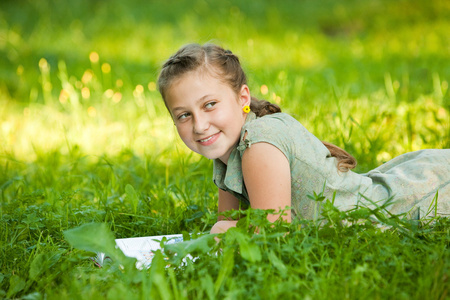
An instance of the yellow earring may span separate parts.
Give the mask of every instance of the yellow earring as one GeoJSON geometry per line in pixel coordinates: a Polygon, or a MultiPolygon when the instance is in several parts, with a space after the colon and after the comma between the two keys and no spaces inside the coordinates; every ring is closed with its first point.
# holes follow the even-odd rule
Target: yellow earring
{"type": "Polygon", "coordinates": [[[250,111],[250,107],[247,105],[243,107],[243,111],[246,113],[249,113],[250,111]]]}

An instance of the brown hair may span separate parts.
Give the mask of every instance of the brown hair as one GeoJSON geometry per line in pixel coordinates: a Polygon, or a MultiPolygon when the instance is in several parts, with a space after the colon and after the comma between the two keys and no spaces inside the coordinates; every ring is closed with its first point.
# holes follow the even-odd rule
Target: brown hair
{"type": "MultiPolygon", "coordinates": [[[[191,71],[202,69],[217,77],[232,88],[237,95],[243,85],[247,83],[247,78],[242,68],[238,57],[230,51],[224,49],[218,45],[210,44],[201,45],[197,44],[189,44],[182,47],[163,64],[158,80],[158,88],[166,105],[166,94],[173,83],[183,75],[191,71]]],[[[323,142],[330,152],[332,157],[336,157],[338,170],[344,172],[354,168],[356,165],[356,159],[344,150],[334,145],[327,142],[323,142]]],[[[270,114],[281,112],[280,107],[265,100],[258,100],[252,96],[250,107],[253,112],[259,117],[270,114]]]]}
{"type": "Polygon", "coordinates": [[[172,83],[183,75],[191,71],[197,70],[201,68],[208,72],[212,75],[216,76],[225,83],[229,85],[237,94],[242,86],[247,83],[246,75],[242,69],[238,57],[230,51],[213,44],[206,44],[202,46],[198,44],[188,44],[180,49],[164,63],[158,79],[158,88],[165,102],[166,92],[169,90],[172,83]]]}

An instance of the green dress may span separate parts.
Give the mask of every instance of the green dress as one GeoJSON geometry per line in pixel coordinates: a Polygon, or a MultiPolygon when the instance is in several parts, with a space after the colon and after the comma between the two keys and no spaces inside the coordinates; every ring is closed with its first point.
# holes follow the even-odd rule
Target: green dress
{"type": "Polygon", "coordinates": [[[254,113],[250,112],[242,129],[240,141],[232,152],[226,165],[218,159],[214,160],[213,182],[221,189],[229,192],[236,196],[245,206],[250,204],[242,175],[241,160],[244,151],[253,144],[263,142],[271,144],[278,148],[288,159],[291,172],[291,199],[292,214],[305,219],[315,219],[320,213],[320,203],[309,198],[308,195],[318,194],[322,192],[327,199],[334,199],[334,205],[341,210],[348,210],[360,205],[371,207],[384,204],[389,198],[392,202],[387,209],[394,214],[407,213],[408,217],[416,219],[426,216],[434,216],[435,210],[429,211],[437,199],[437,214],[443,216],[450,216],[450,149],[431,149],[412,152],[401,155],[389,161],[377,168],[365,174],[359,174],[351,171],[345,172],[339,172],[336,165],[336,158],[332,157],[329,151],[320,140],[308,131],[305,127],[292,117],[284,113],[277,113],[258,118],[254,113]]]}

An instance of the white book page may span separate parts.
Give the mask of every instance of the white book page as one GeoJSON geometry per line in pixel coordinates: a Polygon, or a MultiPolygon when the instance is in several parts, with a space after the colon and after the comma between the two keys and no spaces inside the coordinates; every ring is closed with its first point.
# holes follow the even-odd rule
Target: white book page
{"type": "Polygon", "coordinates": [[[136,266],[140,269],[150,267],[151,262],[154,256],[153,250],[154,251],[161,249],[160,242],[164,237],[168,238],[166,244],[171,244],[184,241],[182,234],[176,234],[174,235],[165,235],[155,236],[141,237],[131,238],[117,239],[115,240],[117,245],[122,251],[126,256],[136,258],[137,260],[136,266]]]}

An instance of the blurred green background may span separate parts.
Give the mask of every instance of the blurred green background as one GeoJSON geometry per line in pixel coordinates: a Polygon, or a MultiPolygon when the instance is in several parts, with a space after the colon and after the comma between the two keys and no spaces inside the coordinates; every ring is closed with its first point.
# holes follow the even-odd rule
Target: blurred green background
{"type": "Polygon", "coordinates": [[[28,89],[37,81],[39,59],[45,58],[54,69],[60,60],[65,61],[70,74],[80,78],[88,64],[89,53],[96,50],[102,62],[107,62],[111,65],[114,75],[123,79],[126,84],[146,84],[150,81],[154,81],[161,62],[185,43],[213,41],[229,48],[240,55],[253,81],[259,83],[262,79],[271,80],[279,71],[284,71],[290,76],[311,76],[316,81],[314,85],[319,89],[324,85],[321,81],[349,85],[353,93],[369,93],[384,85],[384,76],[387,71],[405,87],[415,92],[422,87],[431,91],[431,76],[434,71],[444,78],[448,78],[450,73],[448,66],[449,51],[448,25],[450,17],[450,4],[446,1],[393,1],[381,0],[359,1],[336,1],[326,0],[280,1],[181,1],[172,2],[162,1],[48,1],[2,1],[0,19],[1,80],[3,93],[7,92],[17,101],[29,101],[28,89]]]}

